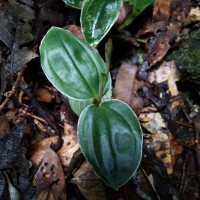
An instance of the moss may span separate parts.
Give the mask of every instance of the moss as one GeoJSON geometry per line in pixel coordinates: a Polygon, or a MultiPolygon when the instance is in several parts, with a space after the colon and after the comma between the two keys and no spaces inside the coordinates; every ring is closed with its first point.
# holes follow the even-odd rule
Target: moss
{"type": "Polygon", "coordinates": [[[184,46],[168,55],[167,58],[169,60],[175,60],[176,63],[181,73],[183,78],[190,80],[190,81],[195,83],[200,84],[200,29],[199,29],[196,31],[191,33],[187,42],[184,46]]]}

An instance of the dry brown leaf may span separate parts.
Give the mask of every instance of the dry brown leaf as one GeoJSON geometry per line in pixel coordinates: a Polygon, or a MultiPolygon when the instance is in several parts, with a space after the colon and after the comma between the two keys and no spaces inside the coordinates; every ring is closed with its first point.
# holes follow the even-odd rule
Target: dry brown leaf
{"type": "Polygon", "coordinates": [[[36,92],[35,93],[35,98],[39,101],[40,101],[44,102],[49,103],[51,102],[53,98],[52,99],[52,94],[49,92],[47,88],[37,88],[36,92]]]}
{"type": "MultiPolygon", "coordinates": [[[[57,153],[60,158],[63,165],[66,166],[68,165],[71,160],[72,157],[74,152],[79,148],[79,143],[78,145],[77,137],[72,135],[62,136],[63,142],[63,144],[61,148],[57,153]]],[[[31,161],[34,166],[37,167],[41,161],[45,153],[46,149],[49,149],[52,144],[57,144],[59,138],[58,136],[54,136],[52,137],[51,137],[44,139],[36,144],[32,146],[33,152],[32,150],[31,157],[31,161]]]]}
{"type": "Polygon", "coordinates": [[[172,159],[170,142],[169,138],[167,134],[166,125],[160,113],[146,113],[144,114],[140,114],[139,117],[141,124],[149,133],[151,133],[150,137],[151,139],[148,138],[145,142],[149,148],[155,152],[156,156],[162,160],[166,167],[168,174],[171,174],[173,171],[173,163],[172,159]]]}
{"type": "MultiPolygon", "coordinates": [[[[77,137],[77,134],[75,130],[72,126],[68,124],[66,120],[64,120],[64,136],[62,136],[63,143],[62,146],[57,153],[60,158],[61,162],[63,166],[67,167],[70,162],[72,157],[73,157],[74,152],[78,151],[79,145],[77,137]]],[[[31,161],[34,166],[37,167],[41,161],[43,157],[46,150],[47,149],[49,149],[51,145],[56,144],[58,143],[59,139],[59,137],[57,136],[51,136],[53,137],[46,138],[36,144],[32,146],[31,161]]]]}
{"type": "Polygon", "coordinates": [[[176,67],[175,62],[173,61],[168,62],[164,61],[165,62],[162,62],[160,66],[156,69],[150,73],[150,80],[148,81],[152,82],[156,81],[158,83],[162,83],[166,81],[168,82],[169,92],[170,90],[171,96],[172,97],[177,96],[179,94],[176,83],[179,79],[179,76],[178,71],[176,67]]]}
{"type": "Polygon", "coordinates": [[[141,37],[148,34],[154,34],[152,35],[156,36],[160,33],[158,32],[164,32],[162,31],[166,30],[166,22],[164,21],[158,21],[160,22],[156,22],[152,24],[146,24],[148,25],[144,28],[138,31],[136,38],[137,37],[141,37]]]}
{"type": "Polygon", "coordinates": [[[170,44],[169,44],[172,39],[176,37],[177,33],[179,33],[180,29],[180,28],[178,25],[177,27],[171,24],[171,25],[167,31],[161,33],[157,39],[156,37],[156,42],[153,43],[153,45],[148,45],[151,47],[148,50],[149,53],[148,54],[146,60],[147,58],[148,62],[154,65],[158,62],[161,61],[166,54],[170,48],[170,44]]]}
{"type": "Polygon", "coordinates": [[[180,28],[181,27],[186,19],[187,16],[191,8],[191,1],[189,0],[177,0],[175,1],[171,1],[171,11],[172,9],[171,16],[171,20],[170,18],[171,23],[174,23],[179,24],[180,28]]]}
{"type": "Polygon", "coordinates": [[[45,153],[39,168],[35,176],[36,182],[36,198],[39,200],[55,200],[66,199],[66,194],[65,179],[63,169],[59,158],[55,152],[51,149],[47,149],[46,148],[45,153]]]}
{"type": "MultiPolygon", "coordinates": [[[[154,30],[154,36],[148,39],[147,48],[148,53],[146,58],[148,62],[154,65],[158,62],[161,61],[166,54],[170,48],[170,43],[176,39],[180,32],[182,28],[182,26],[186,18],[188,12],[190,8],[190,2],[189,0],[177,1],[170,1],[158,0],[154,9],[154,16],[155,20],[152,21],[157,22],[157,25],[161,27],[159,28],[155,28],[156,34],[154,30]],[[163,21],[168,23],[166,23],[166,24],[168,28],[167,30],[164,29],[164,25],[162,25],[163,21]],[[169,17],[170,17],[170,21],[168,22],[169,17]],[[171,12],[168,11],[170,10],[171,12]]],[[[150,25],[149,26],[148,30],[151,30],[153,26],[155,27],[155,25],[150,25]]],[[[180,41],[176,41],[174,42],[178,42],[180,41]]]]}
{"type": "Polygon", "coordinates": [[[120,67],[116,80],[114,90],[114,96],[115,98],[125,102],[126,103],[132,107],[136,114],[139,114],[141,110],[143,107],[143,100],[138,94],[138,90],[142,88],[144,83],[143,81],[138,81],[136,78],[137,66],[132,65],[128,63],[123,63],[120,67]]]}
{"type": "Polygon", "coordinates": [[[192,8],[189,13],[184,23],[185,26],[193,23],[200,22],[200,8],[198,7],[194,8],[192,8]]]}
{"type": "Polygon", "coordinates": [[[156,0],[155,6],[154,7],[153,18],[153,22],[163,21],[168,22],[171,13],[170,12],[170,2],[172,1],[160,0],[156,0]]]}
{"type": "Polygon", "coordinates": [[[76,184],[79,188],[81,192],[87,200],[107,200],[105,189],[103,183],[99,177],[95,174],[92,168],[89,163],[85,161],[82,165],[81,165],[79,170],[75,172],[74,177],[71,181],[71,182],[76,184]]]}
{"type": "Polygon", "coordinates": [[[160,113],[147,113],[143,114],[143,113],[139,115],[139,119],[143,127],[147,130],[152,134],[161,133],[163,133],[163,129],[166,129],[166,124],[164,122],[162,117],[160,113]]]}
{"type": "Polygon", "coordinates": [[[78,150],[80,146],[77,140],[77,137],[70,135],[68,136],[63,136],[63,140],[64,142],[62,147],[57,153],[61,160],[63,166],[67,167],[69,164],[72,158],[74,153],[78,150]]]}

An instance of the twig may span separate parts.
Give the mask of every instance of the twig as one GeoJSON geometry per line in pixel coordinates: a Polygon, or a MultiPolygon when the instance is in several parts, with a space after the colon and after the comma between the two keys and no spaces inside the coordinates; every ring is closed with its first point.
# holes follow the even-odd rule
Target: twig
{"type": "Polygon", "coordinates": [[[193,124],[195,135],[195,151],[194,149],[195,153],[195,156],[197,164],[198,176],[199,180],[200,178],[200,162],[199,147],[199,134],[200,134],[197,127],[195,122],[193,122],[193,124]]]}
{"type": "Polygon", "coordinates": [[[145,176],[149,182],[151,186],[151,187],[153,190],[158,200],[161,200],[154,186],[148,176],[145,171],[141,166],[140,168],[145,176]]]}
{"type": "Polygon", "coordinates": [[[51,128],[57,133],[60,135],[61,135],[60,131],[57,127],[56,123],[54,122],[48,117],[49,115],[40,104],[33,96],[33,95],[30,90],[30,88],[26,88],[25,84],[21,81],[19,85],[20,89],[22,89],[26,95],[28,95],[31,101],[31,105],[33,106],[40,116],[46,120],[51,128]]]}
{"type": "Polygon", "coordinates": [[[186,152],[185,158],[183,163],[182,172],[181,180],[180,189],[179,188],[180,193],[184,193],[184,188],[186,181],[185,182],[186,178],[186,172],[187,168],[186,170],[186,164],[189,154],[190,153],[186,152]]]}
{"type": "Polygon", "coordinates": [[[19,113],[24,114],[22,115],[26,115],[38,120],[39,121],[44,122],[42,123],[48,124],[47,121],[42,118],[28,112],[22,109],[19,109],[19,113]]]}
{"type": "Polygon", "coordinates": [[[18,87],[20,81],[23,75],[26,68],[26,65],[24,65],[20,70],[18,73],[18,75],[16,80],[11,90],[12,91],[9,91],[4,94],[6,97],[6,98],[2,103],[0,106],[0,111],[3,109],[10,99],[10,98],[16,91],[18,87]]]}
{"type": "Polygon", "coordinates": [[[72,178],[72,174],[75,169],[76,169],[78,164],[79,164],[81,159],[82,159],[83,155],[80,149],[80,147],[73,155],[73,156],[68,167],[66,168],[65,173],[65,178],[66,180],[70,180],[72,178]]]}

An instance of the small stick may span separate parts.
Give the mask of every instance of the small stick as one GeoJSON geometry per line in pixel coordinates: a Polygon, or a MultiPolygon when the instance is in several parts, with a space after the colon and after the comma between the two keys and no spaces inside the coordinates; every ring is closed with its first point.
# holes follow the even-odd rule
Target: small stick
{"type": "Polygon", "coordinates": [[[8,102],[10,98],[16,91],[20,81],[23,75],[26,68],[26,65],[24,65],[20,70],[18,73],[17,79],[16,80],[11,90],[12,91],[9,91],[4,94],[6,97],[6,98],[2,103],[0,106],[0,111],[3,109],[8,102]]]}
{"type": "Polygon", "coordinates": [[[29,96],[31,103],[34,108],[42,118],[43,118],[47,121],[49,125],[54,131],[60,135],[61,135],[61,133],[57,127],[56,123],[52,120],[49,118],[49,114],[48,113],[40,104],[33,96],[33,95],[30,90],[30,88],[26,88],[25,84],[21,81],[19,85],[20,89],[24,91],[25,94],[29,96]]]}
{"type": "Polygon", "coordinates": [[[47,121],[42,118],[28,112],[22,109],[19,109],[19,111],[21,114],[26,115],[38,120],[39,121],[44,122],[42,123],[48,124],[47,121]]]}
{"type": "Polygon", "coordinates": [[[65,170],[65,178],[66,180],[70,180],[72,178],[72,174],[75,169],[76,169],[78,164],[79,164],[81,159],[82,159],[83,155],[80,149],[80,148],[74,153],[69,165],[65,170]]]}

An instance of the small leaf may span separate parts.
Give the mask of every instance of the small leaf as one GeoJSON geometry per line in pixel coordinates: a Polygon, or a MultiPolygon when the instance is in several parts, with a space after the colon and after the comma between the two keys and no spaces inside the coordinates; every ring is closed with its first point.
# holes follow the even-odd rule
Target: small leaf
{"type": "Polygon", "coordinates": [[[122,5],[122,0],[86,0],[86,1],[83,6],[81,14],[81,25],[83,33],[88,43],[92,44],[90,45],[96,46],[100,41],[106,34],[110,29],[117,19],[118,15],[119,17],[119,12],[122,5]]]}
{"type": "Polygon", "coordinates": [[[154,0],[141,0],[143,1],[139,0],[129,0],[129,3],[133,5],[134,5],[134,10],[135,10],[139,13],[140,13],[146,8],[150,5],[154,3],[156,1],[154,0]]]}
{"type": "Polygon", "coordinates": [[[135,114],[128,105],[118,100],[108,100],[99,105],[99,107],[92,105],[89,106],[84,110],[79,119],[78,126],[78,137],[81,149],[85,157],[92,166],[94,170],[105,182],[107,184],[116,190],[130,179],[138,168],[141,159],[142,151],[142,133],[140,125],[138,120],[135,114]]]}
{"type": "Polygon", "coordinates": [[[60,28],[53,27],[48,31],[46,35],[43,39],[41,43],[40,49],[41,61],[42,68],[45,74],[49,80],[60,92],[69,97],[76,99],[83,100],[95,98],[98,95],[101,77],[102,74],[106,74],[106,64],[95,49],[87,44],[86,42],[74,35],[70,32],[60,28]]]}
{"type": "Polygon", "coordinates": [[[155,2],[155,0],[129,0],[129,2],[132,6],[133,5],[132,11],[130,15],[129,15],[125,21],[119,28],[121,30],[132,23],[135,19],[138,16],[149,6],[155,2]]]}
{"type": "Polygon", "coordinates": [[[65,3],[66,4],[72,7],[79,9],[81,9],[83,4],[84,0],[63,0],[65,3]]]}

